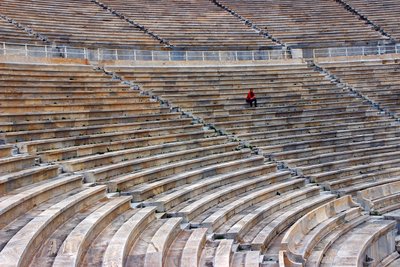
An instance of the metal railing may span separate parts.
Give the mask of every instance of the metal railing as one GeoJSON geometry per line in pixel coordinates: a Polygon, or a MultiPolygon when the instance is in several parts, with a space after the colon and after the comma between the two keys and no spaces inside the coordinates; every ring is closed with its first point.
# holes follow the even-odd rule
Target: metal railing
{"type": "Polygon", "coordinates": [[[73,47],[26,44],[2,43],[0,50],[0,55],[8,55],[32,57],[51,58],[62,58],[87,59],[95,61],[110,60],[150,61],[232,61],[255,60],[275,60],[291,58],[287,51],[281,50],[268,50],[246,51],[162,51],[121,49],[104,49],[106,48],[93,49],[73,47]]]}
{"type": "Polygon", "coordinates": [[[343,57],[358,56],[380,55],[389,54],[400,54],[400,44],[393,45],[371,46],[345,47],[328,48],[314,49],[313,52],[313,58],[330,57],[338,57],[345,56],[343,57]]]}

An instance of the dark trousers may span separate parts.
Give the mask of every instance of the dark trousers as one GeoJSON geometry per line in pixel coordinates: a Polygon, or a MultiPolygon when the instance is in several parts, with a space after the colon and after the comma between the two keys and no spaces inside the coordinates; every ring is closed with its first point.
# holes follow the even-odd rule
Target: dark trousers
{"type": "Polygon", "coordinates": [[[250,104],[250,107],[252,107],[254,101],[255,107],[257,107],[257,102],[256,98],[253,99],[246,99],[246,102],[250,104]]]}

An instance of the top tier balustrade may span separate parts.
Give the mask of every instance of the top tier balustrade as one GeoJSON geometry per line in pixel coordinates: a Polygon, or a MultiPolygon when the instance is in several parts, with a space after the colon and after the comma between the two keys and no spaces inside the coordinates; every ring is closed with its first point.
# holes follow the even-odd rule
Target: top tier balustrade
{"type": "Polygon", "coordinates": [[[93,61],[114,60],[145,61],[233,61],[256,60],[278,60],[291,58],[287,51],[283,50],[268,50],[246,51],[165,51],[143,50],[115,49],[91,49],[74,47],[22,44],[2,43],[0,50],[0,55],[25,56],[30,57],[53,58],[61,58],[88,59],[93,61]]]}
{"type": "MultiPolygon", "coordinates": [[[[292,58],[291,53],[286,50],[264,50],[242,51],[177,51],[145,50],[123,49],[91,49],[78,47],[58,46],[28,44],[6,43],[0,43],[0,55],[25,56],[29,57],[50,58],[60,58],[87,59],[93,61],[116,60],[141,61],[216,61],[277,60],[288,59],[292,58]]],[[[365,56],[391,54],[400,54],[400,44],[375,46],[339,47],[314,49],[312,54],[313,58],[336,57],[365,56]]]]}

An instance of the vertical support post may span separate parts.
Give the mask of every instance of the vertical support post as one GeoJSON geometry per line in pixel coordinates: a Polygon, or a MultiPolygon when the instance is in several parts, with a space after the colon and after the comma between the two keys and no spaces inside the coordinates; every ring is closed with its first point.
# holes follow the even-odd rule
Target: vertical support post
{"type": "Polygon", "coordinates": [[[362,56],[365,56],[365,47],[363,45],[362,50],[362,56]]]}
{"type": "Polygon", "coordinates": [[[65,47],[64,45],[64,50],[65,58],[68,58],[67,49],[66,45],[65,47]]]}
{"type": "Polygon", "coordinates": [[[218,60],[220,63],[221,59],[221,51],[218,51],[218,60]]]}
{"type": "Polygon", "coordinates": [[[100,48],[98,48],[97,51],[97,56],[99,62],[100,60],[100,48]]]}
{"type": "Polygon", "coordinates": [[[316,58],[316,51],[315,53],[316,49],[313,49],[313,58],[316,58]]]}
{"type": "Polygon", "coordinates": [[[238,61],[238,51],[235,51],[235,61],[238,61]]]}
{"type": "Polygon", "coordinates": [[[348,56],[348,48],[346,46],[345,50],[345,54],[347,58],[348,56]]]}
{"type": "Polygon", "coordinates": [[[28,46],[29,45],[25,44],[25,55],[27,58],[28,54],[28,46]]]}
{"type": "Polygon", "coordinates": [[[3,42],[3,54],[6,55],[6,44],[7,43],[3,42]]]}
{"type": "Polygon", "coordinates": [[[185,51],[185,61],[188,61],[188,51],[185,51]]]}
{"type": "Polygon", "coordinates": [[[117,61],[118,59],[118,49],[115,49],[115,57],[117,61]]]}
{"type": "Polygon", "coordinates": [[[133,50],[134,60],[135,61],[137,61],[137,55],[136,50],[133,50]]]}
{"type": "Polygon", "coordinates": [[[45,47],[45,58],[48,58],[48,48],[46,44],[45,47]]]}
{"type": "Polygon", "coordinates": [[[152,49],[151,52],[151,61],[154,61],[154,54],[152,49]]]}
{"type": "Polygon", "coordinates": [[[398,51],[397,44],[395,44],[395,52],[397,55],[398,51]]]}
{"type": "Polygon", "coordinates": [[[204,51],[202,51],[202,61],[205,61],[205,58],[204,51]]]}
{"type": "Polygon", "coordinates": [[[252,55],[252,60],[255,61],[255,53],[254,55],[255,51],[251,51],[252,55]]]}
{"type": "Polygon", "coordinates": [[[87,48],[84,48],[84,59],[88,59],[88,57],[87,48]]]}
{"type": "Polygon", "coordinates": [[[328,48],[328,53],[329,57],[332,57],[331,48],[328,48]]]}
{"type": "Polygon", "coordinates": [[[171,51],[168,51],[168,60],[171,61],[171,51]]]}
{"type": "Polygon", "coordinates": [[[381,48],[382,47],[378,46],[378,55],[381,55],[381,48]]]}

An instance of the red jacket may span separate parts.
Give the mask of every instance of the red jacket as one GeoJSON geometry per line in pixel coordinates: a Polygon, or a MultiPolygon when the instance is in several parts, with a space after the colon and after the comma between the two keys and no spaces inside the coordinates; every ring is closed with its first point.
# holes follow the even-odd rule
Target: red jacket
{"type": "Polygon", "coordinates": [[[251,100],[255,98],[255,96],[254,92],[249,91],[246,98],[247,100],[251,100]]]}

